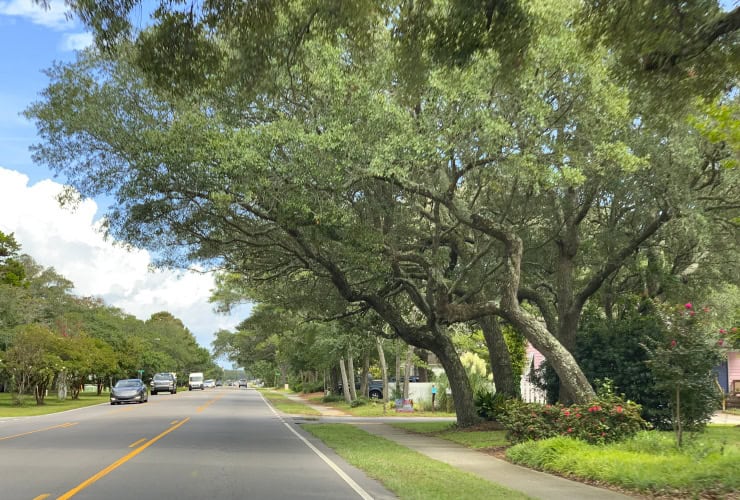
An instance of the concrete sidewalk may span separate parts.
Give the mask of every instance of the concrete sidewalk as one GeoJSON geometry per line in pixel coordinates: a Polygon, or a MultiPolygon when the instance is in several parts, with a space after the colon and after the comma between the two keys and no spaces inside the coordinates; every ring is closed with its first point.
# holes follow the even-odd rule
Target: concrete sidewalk
{"type": "Polygon", "coordinates": [[[740,426],[740,415],[731,414],[729,413],[720,411],[714,414],[711,419],[711,423],[716,424],[735,425],[740,426]]]}
{"type": "MultiPolygon", "coordinates": [[[[322,413],[328,422],[340,422],[355,425],[370,433],[397,443],[431,458],[448,464],[461,470],[475,474],[484,479],[524,493],[533,498],[552,500],[568,499],[575,500],[627,499],[632,497],[610,490],[596,487],[515,465],[482,452],[476,451],[443,439],[404,431],[391,426],[387,422],[395,419],[391,417],[373,419],[347,416],[340,417],[337,410],[322,405],[308,404],[306,400],[296,395],[285,395],[288,397],[304,403],[322,413]]],[[[407,422],[412,419],[404,417],[402,421],[407,422]]]]}

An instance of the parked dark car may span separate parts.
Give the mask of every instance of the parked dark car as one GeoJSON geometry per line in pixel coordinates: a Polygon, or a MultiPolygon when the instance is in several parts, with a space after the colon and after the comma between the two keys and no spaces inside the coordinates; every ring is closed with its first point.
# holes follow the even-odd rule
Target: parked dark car
{"type": "Polygon", "coordinates": [[[124,379],[119,381],[111,388],[110,397],[110,404],[112,405],[129,402],[144,403],[148,401],[148,391],[146,386],[141,379],[124,379]]]}
{"type": "MultiPolygon", "coordinates": [[[[383,384],[382,380],[368,380],[368,397],[372,399],[383,399],[383,384]]],[[[336,392],[337,394],[341,394],[343,389],[341,382],[337,387],[336,392]]],[[[361,386],[360,381],[356,378],[355,385],[356,390],[359,390],[361,386]]]]}
{"type": "Polygon", "coordinates": [[[172,373],[158,373],[155,374],[151,383],[151,394],[155,395],[159,392],[168,392],[174,395],[177,391],[176,384],[176,380],[172,373]]]}

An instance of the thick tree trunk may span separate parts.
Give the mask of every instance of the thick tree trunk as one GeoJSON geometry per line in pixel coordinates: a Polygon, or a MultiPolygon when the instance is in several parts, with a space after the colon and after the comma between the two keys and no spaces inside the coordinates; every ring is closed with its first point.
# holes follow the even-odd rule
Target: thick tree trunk
{"type": "Polygon", "coordinates": [[[513,372],[510,354],[501,329],[497,319],[491,316],[487,316],[477,320],[482,330],[487,347],[489,351],[496,392],[501,393],[511,398],[520,398],[520,385],[518,380],[514,380],[513,372]]]}
{"type": "Polygon", "coordinates": [[[480,421],[474,406],[472,389],[467,374],[451,341],[448,337],[439,338],[438,348],[431,349],[433,353],[437,356],[444,369],[450,384],[458,426],[463,427],[468,427],[474,425],[480,421]]]}
{"type": "Polygon", "coordinates": [[[429,360],[429,352],[424,349],[416,349],[415,352],[416,356],[421,360],[422,364],[418,368],[419,378],[419,382],[429,382],[430,378],[429,374],[430,370],[427,368],[429,360]]]}
{"type": "MultiPolygon", "coordinates": [[[[521,333],[546,357],[560,379],[562,388],[569,399],[578,403],[586,403],[595,399],[596,394],[570,352],[558,339],[563,332],[559,330],[557,339],[538,318],[521,307],[518,297],[521,275],[521,266],[523,251],[522,239],[509,227],[484,219],[475,213],[471,218],[474,227],[487,233],[505,244],[504,272],[507,278],[501,291],[500,305],[488,308],[489,314],[496,314],[506,319],[521,333]]],[[[567,255],[574,255],[578,245],[576,233],[575,239],[566,237],[564,241],[557,242],[562,246],[558,272],[561,273],[558,285],[558,311],[567,310],[568,324],[573,324],[573,339],[580,315],[582,301],[574,301],[572,291],[572,279],[565,275],[568,270],[567,255]],[[567,303],[569,307],[561,307],[560,298],[567,303]],[[561,292],[568,297],[560,297],[561,292]]],[[[593,279],[591,285],[581,295],[587,297],[600,285],[607,274],[593,279]]],[[[448,306],[446,313],[451,312],[448,306]]],[[[564,319],[560,316],[561,325],[564,319]]],[[[580,215],[586,215],[584,210],[580,215]]]]}
{"type": "Polygon", "coordinates": [[[537,319],[520,308],[515,307],[513,311],[507,311],[506,319],[530,341],[534,347],[542,353],[558,375],[563,393],[567,395],[567,400],[579,403],[588,403],[596,398],[595,392],[572,355],[537,319]]]}

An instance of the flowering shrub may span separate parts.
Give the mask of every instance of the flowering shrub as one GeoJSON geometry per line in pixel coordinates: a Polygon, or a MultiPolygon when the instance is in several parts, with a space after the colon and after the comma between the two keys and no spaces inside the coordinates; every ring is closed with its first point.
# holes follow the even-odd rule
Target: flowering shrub
{"type": "Polygon", "coordinates": [[[628,438],[649,425],[641,418],[639,405],[614,396],[607,396],[598,399],[588,404],[565,406],[559,404],[551,405],[544,405],[536,403],[524,403],[520,401],[509,401],[498,420],[507,428],[507,437],[513,443],[529,440],[539,440],[561,435],[573,437],[593,444],[618,441],[628,438]]]}
{"type": "Polygon", "coordinates": [[[665,325],[665,338],[645,346],[649,356],[648,364],[654,376],[656,388],[664,392],[668,400],[672,415],[672,422],[678,446],[682,444],[683,430],[699,430],[710,418],[712,414],[719,406],[719,394],[715,385],[715,376],[711,370],[722,361],[726,331],[722,328],[718,332],[711,327],[710,311],[708,307],[696,308],[692,302],[666,309],[661,316],[665,325]]]}

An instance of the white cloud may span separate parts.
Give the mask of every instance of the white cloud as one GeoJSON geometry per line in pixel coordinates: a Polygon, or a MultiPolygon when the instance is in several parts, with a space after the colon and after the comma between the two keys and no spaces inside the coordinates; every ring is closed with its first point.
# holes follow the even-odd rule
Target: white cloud
{"type": "Polygon", "coordinates": [[[63,37],[60,48],[64,51],[82,50],[92,45],[93,41],[93,37],[91,33],[68,33],[63,35],[63,37]]]}
{"type": "Polygon", "coordinates": [[[139,249],[127,250],[104,239],[95,220],[98,205],[91,199],[84,200],[75,211],[60,208],[55,198],[63,186],[51,180],[45,180],[28,186],[29,178],[24,174],[0,167],[0,232],[14,233],[23,250],[44,267],[52,267],[75,284],[75,294],[101,297],[105,302],[141,319],[147,319],[154,313],[166,310],[181,320],[195,336],[200,345],[209,349],[214,333],[220,329],[232,329],[248,314],[249,308],[244,306],[230,316],[213,313],[213,305],[206,301],[214,284],[211,274],[181,273],[169,270],[149,271],[151,256],[147,251],[139,249]]]}
{"type": "Polygon", "coordinates": [[[49,2],[49,8],[47,9],[31,0],[12,0],[8,1],[0,1],[0,15],[19,17],[26,19],[36,24],[56,29],[63,29],[69,26],[70,21],[66,15],[67,11],[64,0],[58,0],[49,2]]]}

